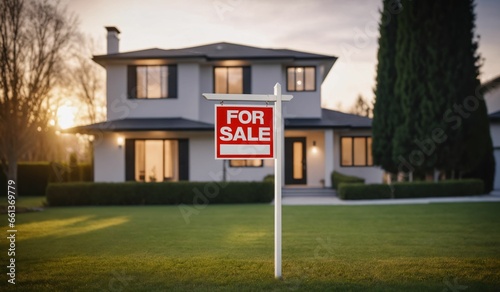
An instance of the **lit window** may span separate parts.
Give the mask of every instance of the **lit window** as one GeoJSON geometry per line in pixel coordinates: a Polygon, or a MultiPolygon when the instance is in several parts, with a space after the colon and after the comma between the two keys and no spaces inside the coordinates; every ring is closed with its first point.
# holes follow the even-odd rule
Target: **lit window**
{"type": "Polygon", "coordinates": [[[249,67],[214,67],[214,88],[215,93],[223,93],[236,94],[249,93],[247,88],[249,87],[249,67]]]}
{"type": "Polygon", "coordinates": [[[128,86],[130,97],[134,98],[147,99],[176,98],[177,92],[176,94],[177,83],[177,72],[175,64],[168,66],[129,66],[129,75],[128,80],[129,84],[128,86]]]}
{"type": "Polygon", "coordinates": [[[135,140],[135,181],[151,182],[174,181],[178,181],[178,141],[174,140],[135,140]]]}
{"type": "Polygon", "coordinates": [[[373,161],[371,148],[372,144],[372,137],[341,137],[341,166],[373,166],[373,161]]]}
{"type": "Polygon", "coordinates": [[[230,167],[262,167],[263,165],[263,160],[257,159],[250,159],[248,160],[230,160],[230,167]]]}
{"type": "Polygon", "coordinates": [[[311,66],[307,67],[287,67],[287,91],[315,91],[316,86],[315,75],[315,67],[311,66]]]}
{"type": "Polygon", "coordinates": [[[168,97],[168,93],[167,89],[168,85],[168,75],[167,66],[137,66],[137,98],[164,98],[168,97]]]}

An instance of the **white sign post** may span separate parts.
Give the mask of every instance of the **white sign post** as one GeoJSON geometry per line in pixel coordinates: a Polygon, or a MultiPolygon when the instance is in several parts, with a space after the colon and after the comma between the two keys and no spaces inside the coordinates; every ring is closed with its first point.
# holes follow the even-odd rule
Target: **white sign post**
{"type": "MultiPolygon", "coordinates": [[[[291,95],[282,95],[281,85],[277,82],[274,88],[274,95],[244,94],[214,94],[204,93],[203,95],[207,100],[228,101],[250,101],[275,102],[274,115],[274,131],[273,131],[275,155],[270,155],[268,152],[261,157],[262,153],[251,153],[247,154],[237,145],[230,145],[228,149],[237,149],[234,158],[243,159],[251,159],[257,157],[265,159],[275,157],[275,238],[275,278],[281,278],[282,274],[282,200],[282,178],[283,156],[283,144],[284,134],[282,108],[282,101],[289,101],[294,97],[291,95]]],[[[232,105],[233,109],[227,112],[226,122],[219,130],[217,121],[220,117],[215,116],[216,122],[216,129],[215,133],[216,147],[216,158],[223,159],[228,157],[220,154],[220,148],[216,141],[227,141],[231,140],[231,143],[238,143],[238,139],[234,139],[234,135],[230,136],[232,129],[230,124],[235,117],[239,116],[237,106],[232,105]]],[[[264,114],[259,112],[251,114],[247,106],[242,106],[240,122],[244,124],[252,117],[252,123],[257,122],[264,124],[264,114]]],[[[268,142],[265,130],[261,130],[259,137],[255,143],[263,143],[268,142]]],[[[252,129],[247,132],[246,139],[240,139],[247,141],[252,129]]],[[[262,148],[261,144],[256,146],[258,149],[262,148]]],[[[216,115],[218,112],[216,105],[216,115]]],[[[228,148],[228,146],[223,147],[228,148]]]]}

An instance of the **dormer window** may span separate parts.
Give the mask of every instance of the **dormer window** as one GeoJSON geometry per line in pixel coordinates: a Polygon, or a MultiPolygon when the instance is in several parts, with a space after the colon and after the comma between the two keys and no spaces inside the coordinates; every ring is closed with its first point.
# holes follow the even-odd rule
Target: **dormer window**
{"type": "Polygon", "coordinates": [[[177,98],[177,67],[174,65],[164,66],[166,65],[157,65],[155,66],[129,66],[128,71],[128,85],[130,98],[145,99],[156,99],[177,98]]]}
{"type": "Polygon", "coordinates": [[[214,93],[233,94],[237,94],[250,93],[250,67],[214,67],[214,93]]]}
{"type": "Polygon", "coordinates": [[[316,91],[316,68],[313,66],[306,66],[302,67],[287,67],[287,91],[291,92],[296,91],[316,91]]]}

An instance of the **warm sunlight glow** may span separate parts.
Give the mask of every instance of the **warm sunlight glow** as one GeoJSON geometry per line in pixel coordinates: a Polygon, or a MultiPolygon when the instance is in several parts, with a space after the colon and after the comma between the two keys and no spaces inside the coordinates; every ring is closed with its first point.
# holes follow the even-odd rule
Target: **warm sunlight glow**
{"type": "Polygon", "coordinates": [[[64,105],[60,106],[57,111],[57,122],[61,129],[66,129],[71,127],[75,125],[75,117],[78,109],[68,104],[64,105]]]}

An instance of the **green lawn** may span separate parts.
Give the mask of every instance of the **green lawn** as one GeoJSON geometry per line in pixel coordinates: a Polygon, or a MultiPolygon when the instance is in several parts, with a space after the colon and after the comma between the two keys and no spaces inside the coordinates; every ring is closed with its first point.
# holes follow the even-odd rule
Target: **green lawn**
{"type": "MultiPolygon", "coordinates": [[[[382,206],[283,206],[283,281],[274,280],[273,272],[273,205],[211,205],[191,216],[188,225],[176,206],[50,208],[40,212],[18,214],[16,259],[17,285],[7,285],[7,275],[2,271],[0,291],[154,291],[177,290],[222,290],[233,291],[250,290],[305,291],[315,290],[354,291],[362,290],[381,291],[498,291],[500,287],[500,203],[458,203],[448,204],[382,206]]],[[[5,267],[7,245],[5,239],[0,244],[1,264],[5,267]]],[[[6,215],[1,216],[1,228],[6,230],[6,215]]]]}

